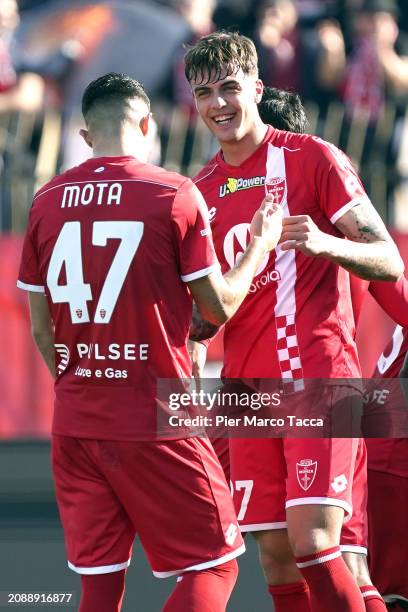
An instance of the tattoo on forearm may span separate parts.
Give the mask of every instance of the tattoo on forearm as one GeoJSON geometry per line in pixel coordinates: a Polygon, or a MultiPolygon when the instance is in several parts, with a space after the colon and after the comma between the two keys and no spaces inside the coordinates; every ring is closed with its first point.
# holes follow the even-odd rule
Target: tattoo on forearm
{"type": "Polygon", "coordinates": [[[218,326],[212,324],[202,318],[195,304],[193,305],[192,322],[190,328],[190,332],[189,336],[191,340],[196,341],[204,340],[212,337],[216,334],[218,330],[218,326]]]}

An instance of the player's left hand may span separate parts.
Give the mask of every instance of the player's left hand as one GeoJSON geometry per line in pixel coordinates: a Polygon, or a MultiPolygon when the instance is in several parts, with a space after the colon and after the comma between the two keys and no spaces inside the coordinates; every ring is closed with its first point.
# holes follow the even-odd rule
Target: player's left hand
{"type": "Polygon", "coordinates": [[[282,222],[283,226],[280,242],[281,249],[285,251],[293,249],[300,251],[309,256],[320,256],[327,252],[327,242],[330,236],[319,229],[309,215],[297,215],[293,216],[284,217],[282,222]]]}

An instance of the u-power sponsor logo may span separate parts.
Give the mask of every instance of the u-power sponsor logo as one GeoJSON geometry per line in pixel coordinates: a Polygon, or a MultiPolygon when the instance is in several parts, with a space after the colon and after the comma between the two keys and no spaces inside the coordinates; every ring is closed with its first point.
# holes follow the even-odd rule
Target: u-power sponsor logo
{"type": "Polygon", "coordinates": [[[263,187],[265,183],[265,176],[254,176],[256,177],[244,178],[237,178],[229,177],[226,182],[219,187],[219,197],[222,198],[228,195],[239,191],[256,187],[263,187]]]}

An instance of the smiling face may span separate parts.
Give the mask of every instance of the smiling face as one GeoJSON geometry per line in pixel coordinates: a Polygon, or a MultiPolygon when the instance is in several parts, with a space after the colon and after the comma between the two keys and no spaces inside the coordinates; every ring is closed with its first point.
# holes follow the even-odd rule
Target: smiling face
{"type": "Polygon", "coordinates": [[[246,74],[240,69],[231,74],[226,70],[213,78],[208,73],[198,80],[191,79],[190,83],[198,112],[204,122],[220,143],[238,142],[256,129],[256,123],[259,119],[257,105],[261,100],[263,88],[262,82],[254,75],[246,74]]]}

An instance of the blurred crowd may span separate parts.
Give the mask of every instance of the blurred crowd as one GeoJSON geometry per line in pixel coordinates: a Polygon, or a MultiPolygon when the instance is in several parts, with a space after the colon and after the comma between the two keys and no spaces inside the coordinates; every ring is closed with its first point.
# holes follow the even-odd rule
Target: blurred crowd
{"type": "MultiPolygon", "coordinates": [[[[333,101],[340,103],[345,111],[339,145],[345,141],[356,117],[365,119],[368,126],[363,155],[369,155],[375,129],[387,103],[392,103],[395,112],[387,160],[388,164],[394,164],[403,133],[401,120],[404,116],[408,97],[408,0],[121,0],[0,0],[0,115],[14,111],[36,112],[42,109],[55,109],[62,114],[63,125],[61,166],[65,167],[81,161],[87,154],[76,139],[80,93],[83,88],[94,77],[110,70],[128,72],[144,83],[152,99],[164,101],[188,115],[190,126],[194,126],[195,111],[191,95],[184,77],[183,60],[185,46],[215,29],[236,29],[252,38],[258,47],[261,77],[265,84],[298,92],[305,103],[315,103],[322,118],[333,101]]],[[[189,138],[187,133],[185,157],[189,155],[189,138]]],[[[160,162],[160,154],[157,146],[154,161],[160,162]]],[[[161,132],[166,140],[166,128],[161,132]]]]}

